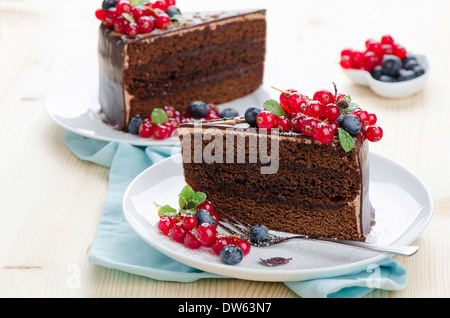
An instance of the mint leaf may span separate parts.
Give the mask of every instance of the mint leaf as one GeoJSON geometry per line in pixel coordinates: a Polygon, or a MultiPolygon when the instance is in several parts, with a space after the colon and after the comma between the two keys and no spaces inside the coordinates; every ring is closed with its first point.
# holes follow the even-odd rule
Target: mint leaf
{"type": "Polygon", "coordinates": [[[130,0],[130,4],[133,6],[137,6],[144,5],[150,2],[150,0],[130,0]]]}
{"type": "Polygon", "coordinates": [[[152,111],[151,116],[151,120],[153,124],[157,125],[165,123],[169,121],[167,113],[161,108],[156,108],[152,111]]]}
{"type": "Polygon", "coordinates": [[[341,109],[341,113],[346,114],[347,114],[354,111],[361,108],[360,107],[358,104],[357,104],[353,102],[350,102],[348,107],[343,109],[341,109]]]}
{"type": "Polygon", "coordinates": [[[194,209],[205,201],[207,197],[205,193],[201,192],[196,192],[188,185],[186,185],[182,190],[179,195],[179,205],[181,209],[194,209]]]}
{"type": "Polygon", "coordinates": [[[180,24],[184,24],[186,23],[186,19],[180,14],[176,14],[171,17],[171,21],[176,21],[180,23],[180,24]]]}
{"type": "Polygon", "coordinates": [[[341,128],[338,128],[339,137],[340,143],[343,149],[347,152],[351,151],[354,148],[355,144],[355,140],[348,132],[341,128]]]}
{"type": "Polygon", "coordinates": [[[162,206],[162,207],[156,204],[155,204],[158,208],[158,215],[159,217],[164,216],[177,216],[177,210],[168,205],[162,206]]]}
{"type": "Polygon", "coordinates": [[[133,16],[128,13],[124,12],[123,14],[122,12],[122,16],[130,23],[136,23],[133,17],[133,16]]]}
{"type": "Polygon", "coordinates": [[[284,116],[288,116],[287,112],[282,108],[282,107],[276,100],[270,99],[263,103],[264,108],[279,117],[284,116]]]}

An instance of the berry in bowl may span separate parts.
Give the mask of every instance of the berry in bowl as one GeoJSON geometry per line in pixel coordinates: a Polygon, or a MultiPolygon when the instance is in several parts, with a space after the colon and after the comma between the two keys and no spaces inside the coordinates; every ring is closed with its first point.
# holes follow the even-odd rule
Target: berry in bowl
{"type": "Polygon", "coordinates": [[[369,87],[378,95],[389,98],[401,98],[410,96],[420,91],[424,86],[429,74],[430,67],[426,56],[417,54],[411,54],[402,46],[394,41],[390,35],[384,35],[379,42],[372,39],[365,41],[365,52],[349,49],[345,49],[341,51],[341,56],[340,65],[347,77],[357,84],[369,87]]]}

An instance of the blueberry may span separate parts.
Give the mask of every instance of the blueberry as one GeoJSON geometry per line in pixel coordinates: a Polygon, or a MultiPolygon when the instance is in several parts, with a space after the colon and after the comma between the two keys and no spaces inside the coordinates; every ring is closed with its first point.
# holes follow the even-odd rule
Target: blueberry
{"type": "Polygon", "coordinates": [[[384,75],[380,76],[379,80],[383,82],[395,82],[397,81],[396,78],[388,75],[384,75]]]}
{"type": "Polygon", "coordinates": [[[142,122],[143,122],[143,118],[139,115],[135,115],[137,116],[132,117],[127,127],[129,133],[137,135],[139,132],[139,128],[142,122]]]}
{"type": "Polygon", "coordinates": [[[424,74],[425,72],[424,68],[422,66],[418,65],[416,66],[412,69],[414,72],[416,76],[417,77],[418,77],[424,74]]]}
{"type": "Polygon", "coordinates": [[[239,116],[239,114],[237,110],[229,108],[226,108],[228,109],[224,109],[221,113],[220,111],[220,117],[223,118],[230,118],[239,116]]]}
{"type": "Polygon", "coordinates": [[[417,60],[412,59],[408,61],[404,64],[403,68],[407,70],[413,70],[413,68],[420,65],[417,60]]]}
{"type": "Polygon", "coordinates": [[[371,74],[371,75],[374,79],[379,80],[380,78],[383,74],[381,65],[377,65],[379,66],[376,66],[372,69],[371,74]]]}
{"type": "Polygon", "coordinates": [[[263,241],[267,238],[269,231],[267,227],[261,224],[259,224],[252,226],[250,229],[250,236],[252,240],[257,241],[263,241]]]}
{"type": "Polygon", "coordinates": [[[199,225],[204,223],[208,223],[214,226],[215,224],[215,220],[214,218],[209,211],[204,209],[200,209],[200,210],[196,212],[195,216],[197,219],[198,226],[199,225]]]}
{"type": "Polygon", "coordinates": [[[416,56],[410,54],[408,55],[402,60],[403,66],[410,61],[413,60],[417,62],[417,60],[416,56]]]}
{"type": "Polygon", "coordinates": [[[104,0],[102,3],[102,9],[106,11],[108,11],[111,7],[115,7],[117,3],[117,0],[104,0]]]}
{"type": "Polygon", "coordinates": [[[194,118],[196,119],[200,119],[205,117],[208,113],[209,109],[208,110],[208,106],[205,102],[201,101],[194,101],[189,105],[188,110],[189,114],[194,118]]]}
{"type": "Polygon", "coordinates": [[[220,256],[222,260],[225,264],[231,265],[235,265],[241,262],[243,258],[243,252],[241,248],[237,246],[230,244],[232,245],[227,245],[221,249],[220,254],[220,256]]]}
{"type": "Polygon", "coordinates": [[[344,117],[341,123],[341,127],[345,130],[351,135],[356,135],[361,130],[362,126],[361,120],[355,115],[349,114],[348,115],[344,117]]]}
{"type": "Polygon", "coordinates": [[[399,77],[396,79],[399,81],[405,81],[413,79],[416,77],[415,72],[412,70],[401,69],[399,73],[399,77]]]}
{"type": "Polygon", "coordinates": [[[245,117],[246,122],[252,127],[257,127],[256,118],[258,115],[262,110],[258,108],[254,107],[252,107],[247,109],[244,115],[245,117]]]}
{"type": "Polygon", "coordinates": [[[181,16],[181,12],[179,8],[173,5],[168,7],[166,13],[170,16],[168,17],[173,17],[175,15],[180,14],[181,16]]]}
{"type": "Polygon", "coordinates": [[[340,126],[342,122],[345,116],[346,118],[347,114],[344,114],[342,112],[336,120],[336,121],[340,126]]]}
{"type": "Polygon", "coordinates": [[[382,68],[383,74],[388,75],[393,77],[397,76],[400,70],[403,67],[402,60],[396,56],[392,55],[385,55],[383,58],[382,64],[382,68]]]}

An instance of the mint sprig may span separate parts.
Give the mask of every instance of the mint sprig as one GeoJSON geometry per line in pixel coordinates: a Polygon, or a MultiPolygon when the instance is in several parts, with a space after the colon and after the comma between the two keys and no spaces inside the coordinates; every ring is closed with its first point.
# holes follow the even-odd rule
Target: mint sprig
{"type": "Polygon", "coordinates": [[[263,107],[267,110],[279,117],[284,116],[288,116],[288,114],[276,100],[270,99],[263,103],[263,107]]]}
{"type": "Polygon", "coordinates": [[[355,144],[355,139],[345,130],[341,128],[338,128],[339,140],[341,145],[344,150],[344,151],[349,152],[354,148],[355,144]]]}
{"type": "Polygon", "coordinates": [[[167,113],[161,108],[156,108],[152,111],[151,116],[151,120],[153,124],[157,125],[165,123],[169,121],[167,113]]]}
{"type": "Polygon", "coordinates": [[[194,209],[199,205],[206,201],[207,197],[205,193],[201,192],[196,192],[188,185],[186,185],[182,190],[179,195],[179,203],[180,209],[182,209],[188,211],[194,209]]]}
{"type": "Polygon", "coordinates": [[[159,205],[155,203],[155,204],[158,209],[158,215],[159,217],[166,216],[177,216],[178,214],[176,209],[168,205],[160,206],[159,205]]]}

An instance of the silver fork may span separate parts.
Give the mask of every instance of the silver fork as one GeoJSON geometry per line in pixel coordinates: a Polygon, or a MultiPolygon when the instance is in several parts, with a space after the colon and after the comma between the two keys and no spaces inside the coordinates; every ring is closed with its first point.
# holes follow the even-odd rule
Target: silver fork
{"type": "Polygon", "coordinates": [[[270,233],[264,241],[256,241],[251,239],[250,234],[250,225],[236,219],[228,215],[220,218],[222,219],[218,222],[220,226],[230,234],[240,236],[246,239],[251,245],[259,247],[266,247],[271,246],[295,239],[303,239],[308,240],[321,241],[349,246],[384,253],[403,256],[413,256],[418,250],[418,246],[404,246],[382,245],[358,241],[347,240],[335,238],[315,237],[309,237],[305,235],[299,235],[283,237],[270,233]]]}

